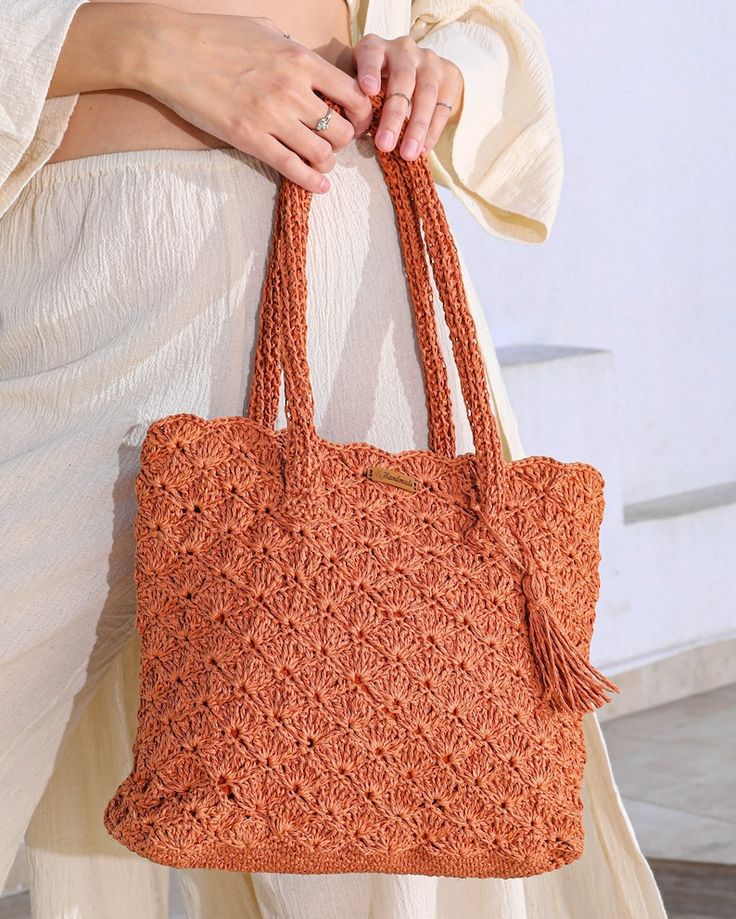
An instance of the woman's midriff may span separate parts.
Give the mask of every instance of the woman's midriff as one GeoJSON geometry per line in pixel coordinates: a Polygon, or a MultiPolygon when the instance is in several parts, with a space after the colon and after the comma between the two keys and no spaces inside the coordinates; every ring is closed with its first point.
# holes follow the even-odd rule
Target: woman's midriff
{"type": "MultiPolygon", "coordinates": [[[[81,93],[60,145],[48,161],[52,163],[96,154],[159,148],[194,149],[230,147],[228,143],[190,124],[152,97],[140,92],[128,90],[81,93]]],[[[345,0],[167,0],[165,5],[193,12],[268,17],[296,41],[314,50],[332,63],[347,71],[349,66],[350,31],[348,11],[345,0]]]]}

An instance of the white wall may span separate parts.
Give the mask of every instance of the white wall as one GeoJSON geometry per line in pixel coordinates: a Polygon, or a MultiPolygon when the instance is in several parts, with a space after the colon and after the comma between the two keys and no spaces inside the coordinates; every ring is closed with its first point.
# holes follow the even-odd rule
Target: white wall
{"type": "Polygon", "coordinates": [[[540,25],[553,69],[565,160],[565,176],[559,214],[546,244],[526,245],[487,236],[456,201],[443,194],[498,346],[528,342],[605,348],[614,351],[622,415],[624,500],[628,503],[736,479],[736,132],[735,5],[721,0],[698,6],[678,0],[667,3],[602,4],[570,0],[564,4],[527,0],[524,6],[540,25]]]}
{"type": "MultiPolygon", "coordinates": [[[[560,210],[548,242],[528,246],[487,235],[448,192],[440,190],[498,347],[534,344],[600,349],[612,353],[612,372],[597,383],[616,387],[610,403],[600,398],[603,411],[618,408],[600,442],[618,432],[616,492],[626,506],[736,481],[736,78],[733,65],[736,7],[721,0],[697,7],[679,0],[664,4],[545,3],[526,0],[525,7],[541,27],[553,69],[566,170],[560,210]]],[[[689,646],[736,634],[736,582],[728,558],[736,557],[736,504],[623,527],[615,562],[628,557],[620,572],[626,595],[612,590],[593,645],[598,663],[616,662],[618,669],[663,657],[689,646]]],[[[523,410],[518,431],[529,452],[548,452],[539,446],[554,440],[559,457],[592,460],[588,455],[566,456],[561,439],[545,429],[545,392],[539,393],[540,407],[516,367],[504,370],[523,410]]],[[[586,428],[580,417],[569,420],[570,445],[580,444],[586,428]]],[[[549,374],[552,387],[566,385],[553,366],[528,372],[549,374]]],[[[555,389],[554,406],[564,405],[566,394],[555,389]]]]}

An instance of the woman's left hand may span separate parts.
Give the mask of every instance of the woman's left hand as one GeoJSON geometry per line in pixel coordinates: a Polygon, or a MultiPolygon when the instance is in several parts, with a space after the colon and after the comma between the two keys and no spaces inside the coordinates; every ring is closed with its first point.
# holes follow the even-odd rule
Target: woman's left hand
{"type": "Polygon", "coordinates": [[[447,123],[457,119],[462,101],[464,82],[461,70],[451,61],[441,57],[433,50],[420,48],[410,36],[403,36],[390,41],[372,33],[368,33],[354,46],[353,53],[359,87],[369,96],[375,95],[381,88],[382,76],[386,77],[385,96],[380,121],[375,136],[375,146],[384,151],[394,150],[401,127],[410,109],[409,119],[399,152],[407,160],[414,160],[423,152],[429,152],[435,145],[447,123]]]}

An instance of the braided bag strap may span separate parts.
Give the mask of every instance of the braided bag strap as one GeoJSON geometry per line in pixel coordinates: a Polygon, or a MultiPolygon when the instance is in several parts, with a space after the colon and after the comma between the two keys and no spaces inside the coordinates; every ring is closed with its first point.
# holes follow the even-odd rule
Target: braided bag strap
{"type": "MultiPolygon", "coordinates": [[[[446,364],[442,358],[435,313],[435,298],[424,250],[420,218],[413,204],[412,189],[405,170],[393,170],[392,181],[387,181],[387,188],[392,200],[413,310],[414,321],[420,352],[428,420],[430,451],[449,457],[455,456],[455,430],[446,364]]],[[[276,241],[280,232],[276,216],[259,313],[259,320],[252,381],[247,417],[271,429],[275,426],[281,371],[276,303],[281,280],[278,274],[276,241]]],[[[380,116],[380,108],[374,108],[374,129],[380,116]]]]}

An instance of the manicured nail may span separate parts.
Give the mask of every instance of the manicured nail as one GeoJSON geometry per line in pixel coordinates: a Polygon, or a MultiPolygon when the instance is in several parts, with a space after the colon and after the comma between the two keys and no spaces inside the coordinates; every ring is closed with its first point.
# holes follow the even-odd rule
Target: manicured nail
{"type": "Polygon", "coordinates": [[[370,92],[377,92],[380,87],[379,80],[378,82],[377,78],[371,75],[366,75],[368,76],[363,77],[361,81],[362,85],[370,92]]]}
{"type": "Polygon", "coordinates": [[[409,158],[413,157],[417,154],[419,147],[418,142],[414,139],[408,139],[404,145],[403,154],[404,156],[409,158]]]}
{"type": "Polygon", "coordinates": [[[376,137],[376,144],[380,147],[388,148],[393,144],[394,138],[393,132],[386,130],[381,130],[376,137]]]}
{"type": "Polygon", "coordinates": [[[322,193],[328,190],[330,186],[329,180],[325,176],[321,181],[319,189],[322,193]]]}

